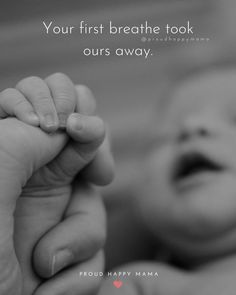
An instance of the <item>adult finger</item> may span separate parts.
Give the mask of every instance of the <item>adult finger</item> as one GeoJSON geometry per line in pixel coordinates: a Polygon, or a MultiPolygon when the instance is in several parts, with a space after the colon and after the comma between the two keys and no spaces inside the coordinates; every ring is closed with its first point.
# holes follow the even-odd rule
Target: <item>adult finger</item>
{"type": "Polygon", "coordinates": [[[79,114],[73,114],[69,116],[67,128],[67,133],[72,139],[61,153],[57,157],[54,161],[49,164],[49,168],[50,168],[57,173],[59,179],[61,179],[64,181],[71,181],[76,175],[79,172],[93,159],[96,153],[98,148],[103,141],[105,132],[105,127],[103,122],[100,118],[92,116],[86,116],[79,114]]]}
{"type": "Polygon", "coordinates": [[[40,123],[40,127],[45,131],[52,132],[58,129],[59,123],[55,106],[49,89],[45,81],[38,77],[33,76],[24,79],[19,82],[16,87],[28,100],[32,104],[35,111],[39,117],[40,123]]]}
{"type": "Polygon", "coordinates": [[[75,186],[70,203],[65,213],[64,220],[54,228],[47,233],[39,242],[36,246],[33,256],[35,269],[40,276],[48,278],[57,273],[61,270],[77,262],[81,262],[91,257],[103,247],[106,236],[106,216],[103,202],[94,189],[87,185],[74,184],[75,186]]]}
{"type": "MultiPolygon", "coordinates": [[[[106,133],[105,139],[101,146],[99,147],[97,152],[94,158],[85,168],[82,173],[83,177],[88,181],[94,184],[99,185],[107,185],[113,180],[114,176],[114,160],[111,151],[110,146],[110,142],[106,133]]],[[[89,88],[83,85],[76,85],[77,99],[77,107],[76,111],[82,114],[87,115],[94,115],[96,108],[96,101],[92,92],[89,88]]]]}
{"type": "Polygon", "coordinates": [[[82,114],[87,115],[94,115],[96,110],[96,101],[92,92],[87,86],[83,85],[76,85],[75,88],[77,96],[76,110],[75,111],[82,114]]]}
{"type": "Polygon", "coordinates": [[[84,169],[82,174],[84,179],[96,185],[102,186],[103,185],[107,185],[111,183],[114,178],[115,168],[114,159],[111,152],[108,136],[106,136],[105,139],[102,144],[99,148],[94,158],[84,169]]]}
{"type": "Polygon", "coordinates": [[[55,105],[56,111],[57,109],[57,114],[59,119],[59,123],[60,127],[65,128],[68,116],[75,111],[77,101],[77,96],[73,82],[71,81],[69,77],[62,73],[56,73],[47,77],[45,80],[51,92],[55,105]]]}
{"type": "Polygon", "coordinates": [[[62,295],[66,294],[75,295],[80,295],[97,294],[100,286],[102,276],[98,274],[103,272],[104,264],[104,256],[102,250],[89,260],[80,264],[76,264],[72,267],[66,270],[59,273],[49,280],[44,282],[36,291],[33,295],[62,295]],[[92,276],[88,275],[88,273],[92,273],[92,276]]]}

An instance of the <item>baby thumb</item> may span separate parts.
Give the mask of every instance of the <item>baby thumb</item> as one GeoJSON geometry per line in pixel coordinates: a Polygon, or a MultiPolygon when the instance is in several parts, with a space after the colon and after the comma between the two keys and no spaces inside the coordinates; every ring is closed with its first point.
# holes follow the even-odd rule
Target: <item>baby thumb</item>
{"type": "Polygon", "coordinates": [[[69,143],[65,148],[50,165],[52,165],[51,170],[55,171],[61,179],[61,181],[67,182],[71,182],[78,172],[80,172],[95,156],[97,152],[99,147],[104,140],[105,134],[105,127],[103,121],[99,118],[95,116],[87,116],[79,114],[70,114],[67,124],[67,133],[70,137],[72,139],[69,143]]]}

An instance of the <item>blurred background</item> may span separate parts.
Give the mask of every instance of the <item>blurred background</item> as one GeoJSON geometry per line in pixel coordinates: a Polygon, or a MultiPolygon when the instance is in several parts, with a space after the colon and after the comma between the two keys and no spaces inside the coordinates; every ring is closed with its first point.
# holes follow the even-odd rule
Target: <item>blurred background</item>
{"type": "Polygon", "coordinates": [[[111,136],[114,153],[117,165],[116,177],[114,183],[104,190],[104,194],[109,214],[109,225],[108,248],[113,250],[113,245],[119,245],[119,253],[112,250],[107,251],[108,261],[108,267],[140,257],[144,257],[142,253],[151,253],[152,244],[145,241],[149,240],[148,233],[139,223],[139,219],[132,210],[131,204],[143,177],[141,163],[145,152],[155,136],[155,125],[152,120],[153,115],[157,116],[172,84],[176,80],[190,72],[216,64],[235,62],[236,38],[236,0],[126,0],[114,1],[102,0],[98,1],[92,0],[81,1],[75,0],[62,1],[58,0],[43,1],[37,0],[6,1],[2,0],[0,12],[0,89],[13,86],[21,79],[30,75],[45,77],[54,72],[63,72],[70,76],[75,83],[88,85],[94,91],[98,104],[98,112],[108,124],[111,136]],[[210,38],[210,42],[194,42],[190,43],[168,42],[141,42],[141,36],[134,36],[84,35],[74,34],[67,36],[45,34],[42,22],[54,21],[55,25],[63,26],[68,25],[78,26],[81,19],[92,25],[106,23],[110,20],[117,25],[137,25],[143,23],[147,20],[149,24],[163,26],[167,23],[174,25],[184,25],[188,19],[194,27],[194,37],[210,38]],[[108,57],[83,57],[82,50],[87,47],[94,48],[136,48],[140,47],[151,48],[154,54],[146,60],[142,57],[119,57],[112,55],[108,57]],[[125,241],[125,236],[130,234],[134,237],[128,245],[125,241]],[[136,248],[137,242],[144,245],[136,248]]]}

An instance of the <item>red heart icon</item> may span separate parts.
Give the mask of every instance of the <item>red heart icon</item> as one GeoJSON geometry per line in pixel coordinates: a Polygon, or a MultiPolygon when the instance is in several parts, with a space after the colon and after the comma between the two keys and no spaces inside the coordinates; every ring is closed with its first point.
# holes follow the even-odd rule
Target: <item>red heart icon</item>
{"type": "Polygon", "coordinates": [[[118,280],[114,281],[113,280],[113,285],[118,289],[122,287],[123,283],[122,281],[118,280]]]}

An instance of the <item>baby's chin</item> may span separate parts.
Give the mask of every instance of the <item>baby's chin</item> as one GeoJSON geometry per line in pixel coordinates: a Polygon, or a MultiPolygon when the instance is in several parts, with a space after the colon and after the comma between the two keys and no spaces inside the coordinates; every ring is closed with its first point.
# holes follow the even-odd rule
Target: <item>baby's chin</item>
{"type": "Polygon", "coordinates": [[[228,173],[220,173],[217,177],[209,178],[205,182],[197,184],[184,192],[176,192],[174,189],[172,197],[173,205],[179,208],[179,212],[175,209],[174,212],[178,212],[176,216],[176,222],[180,224],[180,227],[186,228],[186,233],[197,238],[201,239],[214,237],[226,232],[233,227],[236,227],[236,179],[234,174],[226,172],[228,173]],[[182,223],[184,219],[185,223],[182,223]]]}
{"type": "Polygon", "coordinates": [[[157,239],[157,242],[160,238],[167,247],[184,261],[189,261],[193,264],[203,263],[209,260],[231,253],[236,249],[236,182],[235,175],[231,174],[222,174],[217,181],[195,187],[181,195],[166,185],[162,182],[163,187],[158,189],[158,183],[150,185],[145,194],[145,200],[141,209],[146,224],[157,239]],[[162,194],[161,198],[156,195],[162,194]]]}

